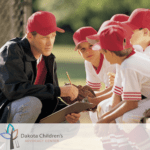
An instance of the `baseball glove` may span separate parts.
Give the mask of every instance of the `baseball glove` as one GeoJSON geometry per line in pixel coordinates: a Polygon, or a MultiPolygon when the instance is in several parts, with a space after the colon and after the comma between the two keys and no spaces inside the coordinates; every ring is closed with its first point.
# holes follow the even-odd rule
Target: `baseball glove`
{"type": "MultiPolygon", "coordinates": [[[[72,85],[78,88],[79,92],[78,96],[75,100],[71,101],[70,97],[60,97],[68,104],[72,104],[77,101],[81,101],[88,96],[89,97],[93,98],[96,97],[95,93],[94,92],[91,87],[90,87],[87,85],[83,86],[79,85],[77,86],[73,84],[72,85]]],[[[70,83],[66,83],[68,84],[64,84],[66,85],[70,85],[70,83]]],[[[93,108],[91,109],[93,110],[97,109],[95,108],[97,107],[93,108]]]]}

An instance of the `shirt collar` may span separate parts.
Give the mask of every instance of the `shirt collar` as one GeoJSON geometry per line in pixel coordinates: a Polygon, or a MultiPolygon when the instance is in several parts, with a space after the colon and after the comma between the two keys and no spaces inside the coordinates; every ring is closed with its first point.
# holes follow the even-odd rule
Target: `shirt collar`
{"type": "Polygon", "coordinates": [[[132,52],[125,58],[128,58],[136,53],[135,52],[135,51],[133,47],[132,48],[132,52]]]}
{"type": "Polygon", "coordinates": [[[32,53],[31,50],[30,44],[26,37],[25,37],[21,39],[20,43],[22,47],[24,52],[25,52],[26,57],[25,57],[27,61],[36,61],[36,59],[32,53]]]}

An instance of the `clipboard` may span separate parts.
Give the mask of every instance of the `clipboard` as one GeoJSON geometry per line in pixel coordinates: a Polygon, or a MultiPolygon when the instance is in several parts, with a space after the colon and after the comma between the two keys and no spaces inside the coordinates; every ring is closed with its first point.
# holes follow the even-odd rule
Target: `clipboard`
{"type": "Polygon", "coordinates": [[[40,123],[61,123],[66,120],[65,117],[67,114],[74,113],[79,113],[85,110],[94,107],[92,106],[96,106],[92,103],[86,102],[78,102],[78,101],[74,103],[70,105],[69,105],[62,109],[44,118],[40,120],[40,123]]]}

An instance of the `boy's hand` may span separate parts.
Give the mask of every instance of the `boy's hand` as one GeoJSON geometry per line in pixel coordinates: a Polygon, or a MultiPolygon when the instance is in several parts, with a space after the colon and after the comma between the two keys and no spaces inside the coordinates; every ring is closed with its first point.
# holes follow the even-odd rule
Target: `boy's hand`
{"type": "Polygon", "coordinates": [[[76,86],[70,85],[66,85],[61,87],[60,86],[61,95],[59,96],[64,97],[70,97],[71,102],[72,101],[77,98],[78,94],[79,93],[78,88],[74,87],[76,86]]]}
{"type": "Polygon", "coordinates": [[[115,73],[108,72],[107,74],[109,77],[109,82],[110,86],[113,86],[114,85],[115,73]]]}
{"type": "Polygon", "coordinates": [[[72,114],[68,114],[66,117],[66,120],[70,123],[76,123],[79,119],[81,115],[79,114],[81,113],[70,113],[72,114]]]}
{"type": "Polygon", "coordinates": [[[96,98],[87,97],[89,102],[94,104],[96,105],[92,107],[94,107],[98,105],[98,102],[96,98]]]}

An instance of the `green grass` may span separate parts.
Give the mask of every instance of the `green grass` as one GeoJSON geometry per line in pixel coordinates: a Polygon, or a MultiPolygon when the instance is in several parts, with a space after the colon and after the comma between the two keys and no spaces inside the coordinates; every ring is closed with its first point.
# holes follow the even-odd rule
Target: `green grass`
{"type": "Polygon", "coordinates": [[[86,83],[86,77],[85,73],[84,62],[83,58],[79,55],[77,51],[74,51],[74,46],[70,45],[54,45],[53,52],[53,53],[56,57],[57,67],[57,72],[59,84],[61,86],[63,86],[65,82],[68,83],[69,83],[69,81],[67,77],[66,72],[67,71],[70,77],[72,83],[78,85],[85,85],[86,83]]]}

